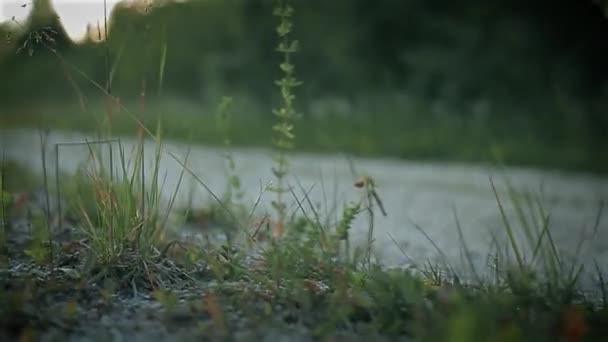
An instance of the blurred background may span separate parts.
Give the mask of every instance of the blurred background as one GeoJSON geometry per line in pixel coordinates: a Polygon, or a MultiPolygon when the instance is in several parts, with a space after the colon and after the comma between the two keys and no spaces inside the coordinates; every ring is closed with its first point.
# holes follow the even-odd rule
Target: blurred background
{"type": "MultiPolygon", "coordinates": [[[[294,38],[300,41],[301,50],[295,55],[296,76],[304,84],[296,90],[296,107],[301,116],[296,126],[297,146],[300,150],[320,152],[350,152],[361,156],[503,164],[600,173],[608,172],[608,114],[608,17],[601,2],[590,0],[497,0],[493,1],[405,0],[294,0],[295,14],[294,38]]],[[[277,18],[272,15],[273,0],[139,1],[108,1],[108,37],[105,41],[103,1],[0,0],[4,22],[0,26],[0,126],[5,127],[35,127],[42,125],[55,128],[85,131],[96,129],[100,120],[111,115],[114,133],[136,134],[136,125],[118,106],[107,103],[101,86],[152,128],[160,117],[167,138],[210,145],[220,144],[223,140],[215,124],[215,111],[223,96],[234,98],[233,142],[238,146],[271,146],[272,109],[281,105],[274,81],[280,77],[280,56],[275,51],[277,18]],[[88,27],[74,21],[94,19],[88,27]]]]}

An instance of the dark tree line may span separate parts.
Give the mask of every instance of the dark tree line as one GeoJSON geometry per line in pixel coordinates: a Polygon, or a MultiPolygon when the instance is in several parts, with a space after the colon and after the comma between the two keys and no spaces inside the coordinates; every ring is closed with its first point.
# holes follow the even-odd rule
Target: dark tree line
{"type": "MultiPolygon", "coordinates": [[[[293,0],[296,11],[295,32],[303,48],[296,58],[298,72],[305,84],[299,92],[302,100],[327,96],[337,96],[354,99],[366,94],[404,93],[421,101],[446,103],[466,114],[472,103],[483,101],[492,103],[493,115],[522,115],[538,117],[543,120],[555,120],[557,102],[565,98],[587,116],[589,129],[599,136],[607,126],[605,116],[608,73],[608,25],[600,5],[590,0],[485,1],[413,0],[293,0]]],[[[124,6],[117,9],[110,21],[110,39],[107,45],[89,41],[77,46],[69,41],[46,0],[37,0],[27,32],[15,33],[10,43],[0,50],[0,102],[17,104],[36,98],[52,101],[73,100],[73,84],[67,81],[66,71],[51,54],[37,45],[31,58],[25,50],[15,55],[15,49],[32,37],[30,33],[49,26],[57,31],[53,45],[69,62],[84,71],[94,80],[103,83],[108,72],[107,65],[116,66],[112,89],[124,98],[136,97],[144,81],[151,89],[158,86],[162,50],[168,48],[163,85],[164,93],[198,100],[211,93],[248,93],[254,98],[270,101],[276,92],[270,81],[278,76],[274,28],[277,20],[271,14],[274,0],[239,1],[235,0],[195,1],[184,4],[171,2],[151,8],[146,15],[124,6]]],[[[78,80],[85,93],[94,94],[96,90],[85,82],[78,80]]],[[[6,36],[8,28],[4,26],[2,36],[6,36]]]]}

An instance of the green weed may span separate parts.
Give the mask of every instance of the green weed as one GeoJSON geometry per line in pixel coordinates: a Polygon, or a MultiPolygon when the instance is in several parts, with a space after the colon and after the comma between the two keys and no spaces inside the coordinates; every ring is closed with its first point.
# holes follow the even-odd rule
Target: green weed
{"type": "Polygon", "coordinates": [[[274,134],[273,145],[277,149],[277,153],[274,158],[276,165],[272,171],[277,180],[277,185],[270,190],[277,193],[276,201],[273,202],[273,206],[277,212],[278,216],[276,226],[277,234],[282,236],[286,219],[286,208],[283,199],[283,195],[289,191],[284,186],[284,181],[285,177],[288,173],[288,166],[287,151],[291,150],[294,146],[295,135],[294,132],[294,122],[297,116],[294,106],[295,95],[293,93],[293,89],[301,84],[295,77],[295,67],[290,57],[299,50],[299,42],[296,40],[292,40],[290,35],[293,28],[293,22],[294,8],[284,1],[280,1],[272,14],[280,18],[280,22],[276,30],[279,40],[277,51],[282,54],[283,58],[280,69],[283,73],[283,78],[275,82],[279,88],[282,101],[282,107],[278,109],[273,110],[273,114],[276,116],[277,122],[272,128],[274,134]]]}

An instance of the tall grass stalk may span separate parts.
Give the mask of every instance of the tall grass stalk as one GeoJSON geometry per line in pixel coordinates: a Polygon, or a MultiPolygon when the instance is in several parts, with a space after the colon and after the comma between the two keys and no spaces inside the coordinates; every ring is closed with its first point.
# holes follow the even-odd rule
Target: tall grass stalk
{"type": "MultiPolygon", "coordinates": [[[[48,247],[48,251],[51,263],[55,262],[54,261],[54,254],[52,229],[50,201],[48,178],[47,157],[46,159],[47,147],[48,131],[44,131],[40,128],[39,133],[41,149],[41,157],[43,172],[43,178],[45,201],[45,209],[46,219],[47,235],[49,242],[48,247]]],[[[56,213],[59,215],[61,213],[56,213]]]]}
{"type": "Polygon", "coordinates": [[[103,0],[103,8],[104,32],[105,56],[106,81],[106,89],[109,94],[111,94],[112,90],[110,77],[111,73],[110,68],[110,53],[109,48],[108,25],[108,13],[107,0],[103,0]]]}
{"type": "Polygon", "coordinates": [[[518,266],[521,272],[524,270],[524,261],[520,252],[518,243],[516,242],[514,234],[514,230],[511,225],[507,217],[501,200],[498,194],[492,178],[490,178],[490,181],[492,188],[504,225],[512,249],[515,254],[518,266]]]}
{"type": "MultiPolygon", "coordinates": [[[[578,241],[570,264],[566,263],[565,257],[558,247],[551,233],[551,215],[545,209],[541,199],[528,193],[524,196],[525,202],[518,200],[515,189],[511,183],[507,181],[507,192],[517,220],[512,222],[507,216],[504,204],[499,195],[494,182],[490,179],[491,186],[498,206],[503,223],[503,228],[506,234],[510,251],[514,253],[516,264],[515,270],[511,266],[511,261],[507,253],[498,256],[495,263],[497,275],[502,276],[512,290],[522,292],[539,291],[538,286],[543,285],[542,293],[545,299],[557,303],[563,303],[571,301],[576,294],[579,282],[584,270],[584,264],[579,260],[583,242],[583,237],[578,241]],[[525,215],[526,208],[530,213],[525,215]],[[524,238],[522,242],[518,237],[524,238]],[[526,257],[527,253],[531,257],[526,257]]],[[[594,235],[597,230],[601,217],[603,207],[601,203],[592,228],[594,235]]]]}
{"type": "Polygon", "coordinates": [[[2,157],[0,161],[0,231],[0,258],[3,260],[0,260],[0,267],[5,268],[5,266],[8,266],[8,240],[8,215],[7,211],[9,203],[11,202],[10,195],[8,192],[5,192],[6,181],[5,156],[5,152],[3,149],[2,153],[2,157]]]}
{"type": "MultiPolygon", "coordinates": [[[[367,241],[365,255],[365,261],[370,270],[372,266],[372,255],[374,239],[375,219],[374,204],[376,204],[381,213],[385,216],[387,216],[387,214],[382,201],[377,193],[375,181],[370,176],[365,176],[358,180],[355,184],[356,187],[364,189],[364,201],[366,210],[368,214],[368,222],[367,241]]],[[[351,166],[354,172],[354,166],[351,166]]]]}
{"type": "Polygon", "coordinates": [[[165,26],[161,56],[159,68],[159,75],[158,96],[162,95],[162,91],[163,87],[166,64],[168,48],[166,34],[166,28],[165,26]]]}

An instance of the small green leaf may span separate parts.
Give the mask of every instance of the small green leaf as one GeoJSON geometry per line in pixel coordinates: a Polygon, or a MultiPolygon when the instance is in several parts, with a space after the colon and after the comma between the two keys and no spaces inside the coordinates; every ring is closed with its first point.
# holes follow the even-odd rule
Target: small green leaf
{"type": "Polygon", "coordinates": [[[290,33],[292,26],[292,24],[284,21],[277,27],[277,32],[279,35],[279,36],[283,37],[290,33]]]}
{"type": "Polygon", "coordinates": [[[12,194],[8,193],[9,192],[2,191],[0,199],[0,203],[1,203],[6,207],[10,207],[10,204],[11,206],[13,202],[13,198],[12,194]]]}
{"type": "Polygon", "coordinates": [[[281,63],[280,65],[280,69],[286,73],[290,73],[293,72],[294,68],[294,65],[289,63],[281,63]]]}

